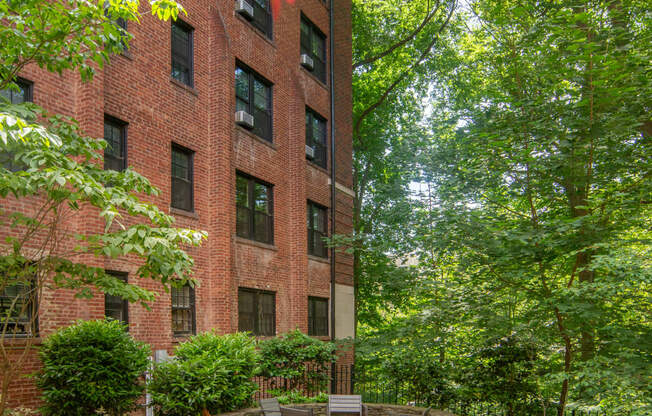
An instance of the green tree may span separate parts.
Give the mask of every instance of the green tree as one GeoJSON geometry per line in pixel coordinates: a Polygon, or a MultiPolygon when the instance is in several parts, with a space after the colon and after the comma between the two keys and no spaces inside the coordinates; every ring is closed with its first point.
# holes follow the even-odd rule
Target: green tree
{"type": "Polygon", "coordinates": [[[430,218],[435,225],[429,245],[456,255],[457,273],[466,274],[467,284],[481,289],[485,303],[503,311],[495,329],[503,333],[511,327],[537,334],[550,350],[562,349],[563,354],[546,354],[547,383],[556,385],[558,414],[562,416],[569,401],[605,404],[615,400],[626,409],[649,409],[649,387],[643,383],[645,368],[650,366],[650,327],[645,315],[650,309],[650,202],[652,198],[652,170],[649,97],[650,19],[646,2],[616,1],[502,2],[479,0],[469,4],[473,24],[459,43],[458,67],[454,74],[437,74],[450,100],[440,105],[450,112],[433,116],[437,145],[432,148],[429,180],[437,189],[436,204],[430,218]]]}
{"type": "MultiPolygon", "coordinates": [[[[84,136],[75,120],[52,114],[31,103],[12,104],[1,95],[0,104],[0,158],[11,163],[0,166],[0,226],[4,235],[0,247],[0,291],[12,300],[0,310],[0,415],[6,409],[10,382],[22,371],[22,364],[31,350],[38,298],[45,287],[73,289],[78,297],[89,297],[98,291],[145,304],[154,300],[154,293],[135,284],[128,284],[106,273],[103,268],[88,266],[105,258],[127,257],[141,261],[137,276],[154,280],[166,287],[194,283],[192,276],[193,261],[183,249],[198,244],[207,236],[204,232],[172,227],[174,219],[140,197],[158,196],[158,191],[148,180],[131,169],[121,172],[102,169],[102,152],[107,142],[84,136]],[[70,223],[90,214],[105,222],[104,232],[75,232],[70,223]],[[7,347],[6,338],[27,335],[24,347],[19,354],[7,347]]],[[[139,18],[137,1],[91,1],[59,0],[47,1],[0,2],[0,91],[18,91],[16,77],[27,65],[37,65],[51,72],[78,71],[83,80],[90,80],[110,57],[128,47],[130,35],[113,22],[118,18],[135,21],[139,18]]],[[[175,18],[184,9],[173,0],[155,0],[150,3],[152,13],[162,19],[175,18]]]]}

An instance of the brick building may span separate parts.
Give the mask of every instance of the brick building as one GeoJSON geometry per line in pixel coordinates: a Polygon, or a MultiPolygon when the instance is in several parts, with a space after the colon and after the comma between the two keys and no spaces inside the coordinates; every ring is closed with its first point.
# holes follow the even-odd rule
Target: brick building
{"type": "MultiPolygon", "coordinates": [[[[109,297],[97,296],[89,300],[76,299],[66,289],[45,293],[40,300],[39,337],[78,319],[93,319],[109,315],[129,321],[131,335],[152,345],[152,350],[170,350],[191,333],[216,329],[222,333],[246,330],[265,337],[297,328],[324,339],[354,336],[352,259],[348,254],[334,253],[322,245],[320,236],[352,231],[352,183],[351,0],[332,0],[332,6],[321,0],[285,0],[271,5],[269,0],[183,0],[188,15],[173,23],[160,21],[144,12],[140,24],[129,23],[127,30],[134,35],[129,51],[117,56],[88,83],[82,83],[76,73],[57,75],[29,66],[20,73],[24,94],[14,93],[13,100],[30,99],[50,111],[75,117],[87,135],[106,138],[112,146],[105,153],[105,167],[122,170],[127,164],[151,180],[162,192],[153,202],[176,217],[177,226],[208,231],[209,239],[199,248],[190,250],[200,287],[174,290],[171,297],[149,280],[138,280],[138,284],[161,293],[150,310],[109,297]]],[[[31,380],[15,380],[11,402],[34,405],[37,395],[31,380]]],[[[137,265],[116,260],[97,265],[134,281],[137,265]]],[[[99,220],[71,219],[75,227],[103,227],[99,220]]],[[[25,370],[30,371],[39,365],[35,357],[25,370]]],[[[341,360],[352,360],[350,351],[341,360]]]]}

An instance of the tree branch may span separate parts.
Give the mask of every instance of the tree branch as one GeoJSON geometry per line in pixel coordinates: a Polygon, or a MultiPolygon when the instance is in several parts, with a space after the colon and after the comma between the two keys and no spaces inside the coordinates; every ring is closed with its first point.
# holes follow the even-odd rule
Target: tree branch
{"type": "Polygon", "coordinates": [[[362,121],[385,101],[391,92],[395,89],[397,85],[405,79],[409,73],[422,63],[433,47],[442,32],[448,24],[452,16],[457,4],[456,0],[452,5],[449,13],[444,23],[442,24],[430,43],[422,53],[416,62],[415,62],[398,77],[384,92],[377,101],[365,109],[358,118],[355,123],[354,130],[354,137],[359,138],[359,131],[362,121]]]}
{"type": "Polygon", "coordinates": [[[397,42],[392,45],[384,51],[376,55],[365,58],[358,62],[352,64],[352,69],[354,70],[361,66],[370,64],[390,54],[394,51],[408,42],[415,38],[432,19],[437,13],[441,4],[438,0],[436,4],[432,11],[427,13],[420,25],[411,32],[408,36],[397,42]]]}

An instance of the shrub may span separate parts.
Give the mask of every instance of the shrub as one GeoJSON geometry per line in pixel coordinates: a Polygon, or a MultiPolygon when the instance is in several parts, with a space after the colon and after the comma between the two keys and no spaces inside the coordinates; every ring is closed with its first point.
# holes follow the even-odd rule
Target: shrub
{"type": "Polygon", "coordinates": [[[256,348],[255,340],[244,333],[229,334],[220,336],[214,333],[205,333],[191,337],[188,341],[181,344],[175,350],[175,359],[155,366],[148,388],[157,416],[193,416],[206,411],[214,414],[246,407],[250,405],[257,386],[252,379],[258,371],[260,358],[256,348]]]}
{"type": "Polygon", "coordinates": [[[44,415],[85,416],[96,413],[101,409],[107,414],[112,416],[121,415],[134,409],[137,399],[142,395],[144,387],[142,376],[148,367],[150,351],[149,346],[132,338],[120,322],[109,320],[97,320],[93,321],[80,321],[73,325],[59,330],[46,338],[39,353],[44,366],[37,376],[37,386],[42,389],[45,404],[41,410],[44,415]]]}
{"type": "Polygon", "coordinates": [[[328,394],[324,392],[321,392],[313,396],[308,396],[304,395],[302,391],[293,390],[287,391],[276,389],[267,390],[267,393],[272,396],[277,398],[277,399],[281,405],[293,404],[308,403],[324,403],[328,402],[328,394]]]}
{"type": "Polygon", "coordinates": [[[328,373],[330,364],[336,360],[335,345],[330,342],[325,342],[308,336],[296,330],[278,337],[265,340],[260,343],[260,347],[262,355],[262,375],[269,377],[281,377],[285,379],[285,384],[277,387],[285,391],[305,389],[310,392],[322,391],[326,386],[329,378],[328,373]]]}

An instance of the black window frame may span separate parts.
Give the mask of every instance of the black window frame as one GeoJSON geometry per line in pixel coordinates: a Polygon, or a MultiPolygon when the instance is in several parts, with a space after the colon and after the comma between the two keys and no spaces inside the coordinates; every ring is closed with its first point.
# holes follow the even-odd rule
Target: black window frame
{"type": "Polygon", "coordinates": [[[236,235],[240,237],[271,245],[274,244],[274,185],[239,171],[236,171],[236,235]],[[268,198],[267,203],[269,213],[265,214],[268,218],[267,229],[268,240],[264,240],[256,238],[255,216],[256,212],[254,204],[255,188],[256,184],[266,186],[268,198]],[[248,207],[238,203],[237,192],[238,192],[237,185],[238,177],[247,181],[247,197],[248,207]],[[241,209],[246,209],[248,222],[247,229],[248,233],[242,233],[239,226],[238,213],[241,209]]]}
{"type": "Polygon", "coordinates": [[[269,142],[273,142],[274,133],[273,128],[273,83],[268,80],[246,65],[239,61],[236,61],[235,72],[236,111],[238,111],[238,103],[239,101],[245,104],[247,108],[247,113],[253,116],[254,120],[254,125],[252,132],[261,138],[269,142]],[[258,111],[255,106],[255,93],[254,84],[256,81],[265,86],[268,90],[267,103],[267,107],[266,111],[268,119],[266,127],[260,127],[260,121],[257,117],[258,111]],[[248,97],[243,97],[238,94],[237,81],[237,73],[238,69],[248,75],[248,97]]]}
{"type": "MultiPolygon", "coordinates": [[[[27,284],[23,282],[19,285],[27,289],[29,303],[26,310],[27,314],[27,321],[23,320],[21,324],[21,319],[11,320],[7,321],[6,313],[4,307],[0,308],[0,333],[5,324],[15,324],[31,327],[30,331],[18,332],[11,329],[7,326],[7,330],[4,335],[7,338],[27,338],[39,336],[39,301],[37,287],[35,281],[36,277],[32,277],[27,284]]],[[[16,297],[11,297],[6,295],[6,290],[10,287],[14,287],[19,284],[15,284],[10,286],[6,286],[0,290],[0,306],[5,302],[11,304],[16,297]]],[[[22,312],[22,305],[20,309],[22,312]]]]}
{"type": "MultiPolygon", "coordinates": [[[[128,123],[115,117],[105,114],[104,116],[105,134],[106,132],[106,125],[108,124],[119,129],[120,131],[120,139],[121,145],[123,152],[121,164],[120,169],[113,169],[120,172],[126,170],[128,164],[127,159],[127,133],[128,123]]],[[[107,170],[107,166],[106,161],[107,157],[106,150],[104,153],[104,169],[107,170]]],[[[117,160],[121,159],[110,156],[112,158],[117,160]]],[[[106,133],[104,138],[106,142],[106,133]]]]}
{"type": "Polygon", "coordinates": [[[329,322],[329,299],[315,296],[308,296],[308,336],[329,336],[330,329],[329,322]],[[325,303],[326,309],[326,314],[322,317],[316,315],[316,303],[325,303]],[[316,321],[319,319],[325,320],[321,322],[316,321]],[[323,331],[317,331],[319,330],[325,330],[323,331]]]}
{"type": "Polygon", "coordinates": [[[170,205],[173,208],[188,212],[194,212],[194,158],[195,152],[192,150],[173,142],[171,143],[171,172],[170,205]],[[189,182],[189,191],[190,207],[176,206],[174,197],[175,193],[175,179],[181,180],[189,182]],[[188,171],[189,177],[188,179],[175,176],[174,173],[174,151],[185,154],[188,158],[188,171]]]}
{"type": "Polygon", "coordinates": [[[314,149],[315,155],[310,161],[315,164],[327,170],[328,162],[328,149],[327,145],[328,129],[327,120],[318,113],[306,105],[306,145],[311,147],[314,149]],[[312,127],[313,123],[316,120],[323,125],[323,137],[319,138],[314,138],[314,131],[312,127]]]}
{"type": "MultiPolygon", "coordinates": [[[[105,304],[104,309],[104,314],[106,318],[118,320],[124,324],[129,325],[129,310],[128,306],[129,304],[128,300],[117,296],[110,295],[105,293],[104,300],[105,304]],[[111,311],[119,311],[122,315],[123,319],[115,318],[107,313],[111,311]],[[119,307],[116,306],[120,303],[119,307]]],[[[110,275],[119,279],[126,283],[128,282],[128,273],[114,270],[105,270],[106,274],[110,275]]]]}
{"type": "Polygon", "coordinates": [[[309,200],[307,202],[307,238],[308,254],[311,255],[324,258],[328,258],[328,248],[321,238],[324,237],[328,237],[328,208],[309,200]],[[314,217],[314,210],[316,209],[323,211],[323,230],[315,230],[314,217]],[[319,234],[321,245],[321,253],[315,246],[315,233],[319,234]]]}
{"type": "MultiPolygon", "coordinates": [[[[176,20],[172,20],[171,33],[170,39],[171,43],[170,54],[171,52],[171,78],[194,89],[194,28],[189,24],[179,19],[176,20]],[[175,76],[175,64],[174,31],[175,26],[188,34],[188,39],[186,47],[186,53],[185,60],[187,60],[188,82],[184,81],[182,76],[175,76]]],[[[183,54],[175,54],[180,57],[183,54]]]]}
{"type": "Polygon", "coordinates": [[[14,102],[13,97],[15,93],[15,90],[8,88],[4,89],[9,91],[10,95],[9,99],[10,103],[14,105],[18,105],[27,102],[33,102],[33,87],[34,83],[27,79],[20,77],[15,77],[14,83],[18,85],[24,93],[22,102],[14,102]]]}
{"type": "MultiPolygon", "coordinates": [[[[9,102],[13,105],[19,105],[28,102],[33,102],[33,87],[34,83],[31,81],[21,77],[16,77],[14,82],[20,87],[23,92],[23,97],[22,102],[14,102],[14,97],[15,91],[8,88],[2,91],[9,90],[9,102]]],[[[24,163],[15,161],[14,155],[12,151],[0,151],[0,166],[12,172],[18,172],[26,169],[27,167],[24,163]]]]}
{"type": "Polygon", "coordinates": [[[264,290],[240,287],[238,289],[238,331],[249,332],[256,336],[276,336],[276,292],[264,290]],[[241,306],[241,297],[242,293],[247,293],[253,295],[253,304],[254,312],[252,312],[253,316],[253,330],[244,326],[242,316],[243,314],[241,306]],[[273,302],[273,309],[271,323],[272,323],[270,332],[265,332],[262,327],[265,313],[263,310],[262,302],[263,302],[262,296],[272,296],[273,302]]]}
{"type": "Polygon", "coordinates": [[[315,24],[302,13],[301,14],[300,27],[300,55],[306,54],[313,59],[313,68],[310,72],[325,84],[327,80],[327,45],[325,33],[318,28],[315,24]],[[314,37],[317,37],[322,44],[323,56],[318,56],[314,52],[312,46],[314,37]],[[309,30],[307,40],[304,36],[303,30],[301,28],[305,24],[309,30]]]}
{"type": "Polygon", "coordinates": [[[170,291],[171,301],[171,313],[170,318],[171,328],[174,336],[187,336],[196,334],[196,299],[195,288],[187,284],[187,285],[179,287],[172,286],[170,291]],[[175,311],[190,311],[190,322],[191,330],[175,330],[175,311]],[[175,306],[175,291],[186,289],[187,287],[189,290],[189,299],[188,306],[175,306]]]}
{"type": "Polygon", "coordinates": [[[263,33],[268,39],[273,40],[273,22],[271,4],[271,0],[261,0],[266,2],[266,7],[260,5],[257,0],[245,0],[252,6],[254,13],[254,17],[245,19],[256,29],[263,33]],[[262,13],[262,18],[257,18],[257,14],[259,14],[262,13]]]}

